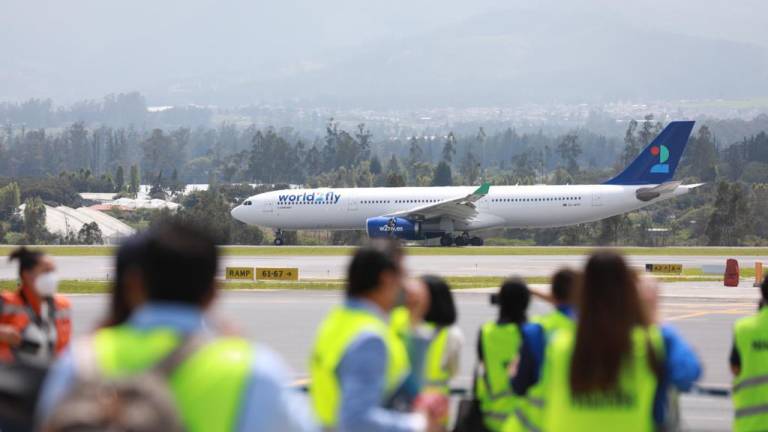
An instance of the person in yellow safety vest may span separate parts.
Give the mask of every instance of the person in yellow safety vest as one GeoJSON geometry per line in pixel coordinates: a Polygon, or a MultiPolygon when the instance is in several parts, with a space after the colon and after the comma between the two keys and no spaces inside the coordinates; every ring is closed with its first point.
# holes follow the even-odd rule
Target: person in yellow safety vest
{"type": "Polygon", "coordinates": [[[429,333],[430,343],[426,353],[424,368],[424,377],[423,381],[425,389],[437,391],[445,395],[450,395],[450,379],[454,377],[459,369],[459,361],[464,338],[460,328],[456,325],[457,315],[454,299],[449,286],[443,278],[431,275],[426,275],[419,278],[426,286],[429,293],[429,307],[424,318],[424,330],[429,333]]]}
{"type": "Polygon", "coordinates": [[[763,431],[768,429],[768,305],[768,276],[761,284],[761,296],[760,309],[756,315],[739,319],[734,326],[734,341],[730,359],[730,363],[734,378],[732,394],[734,409],[734,417],[733,430],[737,432],[756,431],[763,431]]]}
{"type": "Polygon", "coordinates": [[[491,301],[499,307],[498,319],[482,325],[478,339],[478,367],[475,374],[473,388],[481,410],[485,427],[492,431],[501,431],[506,418],[513,413],[519,401],[511,387],[511,381],[515,376],[519,359],[519,351],[523,343],[523,332],[520,328],[526,326],[526,311],[531,298],[526,284],[521,279],[509,279],[503,283],[498,294],[492,296],[491,301]]]}
{"type": "Polygon", "coordinates": [[[574,315],[573,300],[580,275],[573,270],[565,268],[556,272],[552,279],[551,294],[546,300],[551,301],[555,309],[547,314],[536,316],[531,319],[532,326],[525,326],[525,333],[520,353],[520,361],[518,369],[512,383],[513,392],[520,397],[518,404],[513,415],[509,416],[503,428],[505,432],[526,431],[534,431],[541,430],[543,401],[542,389],[539,380],[540,371],[544,356],[544,352],[547,341],[551,339],[557,331],[574,327],[574,315]]]}
{"type": "MultiPolygon", "coordinates": [[[[316,418],[325,430],[348,431],[411,431],[440,430],[440,420],[447,408],[447,398],[419,399],[418,373],[412,372],[408,349],[389,323],[389,314],[401,297],[406,284],[404,271],[393,246],[383,247],[372,246],[357,249],[348,268],[345,303],[331,311],[319,327],[310,359],[310,396],[316,418]],[[401,412],[393,408],[413,403],[415,412],[401,412]]],[[[413,325],[419,325],[426,308],[422,302],[416,302],[404,318],[413,325]]],[[[412,337],[412,357],[423,357],[428,341],[412,337]]],[[[415,285],[408,285],[410,289],[420,289],[415,285]]],[[[422,298],[418,295],[409,298],[422,298]]]]}
{"type": "Polygon", "coordinates": [[[638,293],[636,277],[620,255],[613,252],[605,251],[593,254],[586,265],[583,287],[578,305],[579,319],[575,329],[558,331],[547,345],[541,379],[545,399],[542,431],[555,432],[566,431],[573,432],[607,430],[627,432],[648,432],[656,430],[652,413],[655,393],[663,370],[663,345],[661,333],[656,326],[651,325],[638,293]]]}
{"type": "MultiPolygon", "coordinates": [[[[264,346],[253,347],[245,338],[214,335],[207,312],[215,302],[217,291],[215,277],[218,265],[218,253],[215,243],[203,230],[177,222],[165,222],[147,231],[140,261],[141,289],[146,293],[146,302],[137,306],[126,322],[115,326],[103,327],[69,350],[53,366],[46,380],[38,405],[39,417],[43,422],[43,430],[56,430],[48,427],[55,423],[59,404],[66,405],[69,394],[80,380],[81,358],[91,357],[101,378],[117,380],[152,369],[162,362],[186,340],[198,337],[202,344],[174,369],[167,383],[184,430],[193,431],[314,431],[316,427],[305,399],[299,392],[288,388],[290,374],[280,359],[264,346]],[[83,349],[92,350],[90,357],[83,349]]],[[[77,420],[90,425],[99,424],[98,430],[120,430],[127,425],[115,423],[131,416],[120,415],[130,408],[122,405],[123,400],[102,400],[95,397],[91,406],[78,406],[80,410],[70,414],[86,416],[77,420]]]]}

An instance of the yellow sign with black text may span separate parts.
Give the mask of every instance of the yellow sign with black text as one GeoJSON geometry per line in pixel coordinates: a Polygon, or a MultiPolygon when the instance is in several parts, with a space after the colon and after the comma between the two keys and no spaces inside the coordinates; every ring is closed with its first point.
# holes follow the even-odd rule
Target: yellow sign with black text
{"type": "Polygon", "coordinates": [[[298,268],[256,268],[256,280],[298,280],[299,276],[299,272],[298,268]]]}
{"type": "Polygon", "coordinates": [[[645,266],[646,272],[656,273],[677,274],[681,274],[683,269],[682,264],[646,264],[645,266]]]}
{"type": "Polygon", "coordinates": [[[254,280],[254,267],[226,267],[225,272],[225,276],[226,280],[254,280]]]}

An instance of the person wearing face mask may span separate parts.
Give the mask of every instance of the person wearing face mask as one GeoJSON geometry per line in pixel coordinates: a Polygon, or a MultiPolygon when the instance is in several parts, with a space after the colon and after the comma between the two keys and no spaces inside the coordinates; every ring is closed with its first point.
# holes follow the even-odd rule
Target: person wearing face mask
{"type": "Polygon", "coordinates": [[[64,297],[56,294],[58,283],[55,265],[52,258],[40,252],[21,247],[10,253],[9,261],[18,261],[20,285],[17,291],[0,293],[0,361],[7,363],[24,362],[48,363],[68,346],[71,334],[70,301],[64,297]]]}

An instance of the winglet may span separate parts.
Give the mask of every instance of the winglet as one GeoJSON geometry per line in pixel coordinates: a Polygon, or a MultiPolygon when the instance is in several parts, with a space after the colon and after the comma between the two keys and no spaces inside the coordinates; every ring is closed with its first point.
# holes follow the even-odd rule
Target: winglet
{"type": "Polygon", "coordinates": [[[491,184],[490,182],[484,182],[479,188],[472,193],[472,195],[484,196],[488,194],[491,184]]]}

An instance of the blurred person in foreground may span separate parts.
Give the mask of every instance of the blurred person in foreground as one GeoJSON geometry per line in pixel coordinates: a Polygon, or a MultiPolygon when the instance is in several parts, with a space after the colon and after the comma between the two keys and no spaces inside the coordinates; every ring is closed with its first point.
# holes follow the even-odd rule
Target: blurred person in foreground
{"type": "Polygon", "coordinates": [[[732,394],[734,409],[734,420],[733,427],[735,432],[766,430],[768,426],[768,307],[765,306],[768,301],[768,277],[766,277],[760,286],[761,296],[760,308],[756,315],[742,318],[737,321],[734,327],[734,340],[730,358],[731,370],[734,376],[732,394]]]}
{"type": "Polygon", "coordinates": [[[574,305],[577,287],[580,281],[580,274],[573,270],[564,268],[557,271],[552,278],[551,295],[547,296],[540,296],[553,305],[554,310],[546,314],[533,317],[530,325],[523,327],[524,335],[523,342],[520,352],[520,360],[518,370],[512,381],[512,389],[516,395],[520,397],[512,415],[507,420],[503,429],[508,432],[532,430],[541,430],[543,400],[542,389],[539,378],[546,344],[554,335],[557,331],[574,329],[575,323],[575,309],[574,305]]]}
{"type": "Polygon", "coordinates": [[[161,374],[147,375],[147,371],[174,366],[161,375],[167,379],[159,384],[170,391],[172,409],[185,431],[302,431],[314,429],[308,409],[298,394],[288,389],[288,374],[279,358],[264,346],[252,347],[244,338],[222,337],[212,333],[203,314],[215,303],[217,291],[214,279],[218,264],[218,252],[212,240],[200,229],[177,222],[166,222],[151,229],[147,234],[141,266],[142,282],[146,290],[146,301],[135,309],[124,324],[100,329],[93,335],[84,339],[56,363],[46,381],[39,409],[45,430],[71,430],[72,425],[81,424],[93,428],[107,430],[170,430],[167,416],[155,416],[152,425],[132,411],[132,407],[155,414],[164,413],[147,406],[146,398],[122,399],[95,397],[91,400],[80,400],[84,383],[94,375],[125,386],[142,378],[155,378],[161,374]],[[131,425],[144,420],[143,429],[131,425]]]}
{"type": "Polygon", "coordinates": [[[576,330],[559,330],[547,345],[541,377],[544,400],[543,429],[549,431],[592,431],[596,429],[646,432],[656,429],[653,413],[654,399],[661,382],[660,377],[676,375],[677,363],[670,364],[665,361],[665,349],[662,333],[657,325],[652,324],[638,291],[637,278],[620,255],[609,251],[598,251],[591,256],[586,266],[578,307],[579,315],[576,330]]]}
{"type": "Polygon", "coordinates": [[[124,324],[138,307],[146,302],[147,293],[144,283],[144,276],[142,270],[142,262],[144,255],[147,250],[148,240],[147,236],[143,234],[137,234],[125,239],[117,250],[115,257],[115,274],[108,314],[101,324],[102,327],[109,327],[124,324]]]}
{"type": "Polygon", "coordinates": [[[475,373],[473,388],[476,398],[479,402],[484,424],[487,429],[493,431],[501,431],[505,421],[513,413],[519,402],[519,398],[512,392],[511,383],[517,373],[519,362],[519,354],[531,324],[527,322],[526,314],[531,295],[526,283],[520,279],[508,279],[502,285],[498,293],[492,297],[492,303],[499,307],[498,318],[482,325],[478,339],[477,353],[478,357],[478,367],[475,373]]]}
{"type": "Polygon", "coordinates": [[[425,284],[429,293],[429,307],[424,317],[424,328],[430,337],[430,344],[425,356],[424,378],[423,382],[426,389],[437,391],[447,396],[450,394],[450,380],[458,373],[461,350],[464,340],[463,334],[457,324],[457,312],[453,296],[449,286],[443,278],[431,275],[424,275],[419,280],[425,284]]]}
{"type": "Polygon", "coordinates": [[[680,430],[681,422],[678,400],[678,393],[689,391],[695,381],[700,378],[702,371],[701,363],[692,347],[687,343],[673,326],[660,322],[658,307],[659,283],[657,279],[650,276],[642,275],[639,279],[639,294],[646,309],[646,313],[651,325],[655,325],[660,329],[663,340],[664,358],[664,371],[658,385],[654,399],[653,417],[658,429],[665,431],[680,430]]]}
{"type": "Polygon", "coordinates": [[[343,431],[421,431],[442,429],[440,421],[447,409],[446,398],[418,396],[420,369],[411,362],[413,355],[423,357],[427,344],[418,337],[408,338],[412,345],[408,348],[402,334],[394,330],[390,322],[390,313],[400,300],[410,306],[406,317],[408,324],[415,328],[421,323],[426,307],[422,294],[409,294],[404,292],[424,290],[421,284],[406,284],[402,261],[402,251],[393,244],[376,244],[358,249],[352,258],[348,271],[345,303],[330,312],[319,327],[310,361],[310,394],[316,416],[324,429],[343,431]],[[400,412],[395,407],[406,409],[412,407],[414,412],[400,412]]]}
{"type": "Polygon", "coordinates": [[[21,247],[10,253],[9,261],[19,261],[19,287],[16,291],[0,293],[0,361],[7,363],[16,362],[32,362],[45,364],[51,361],[68,346],[71,334],[70,303],[68,299],[56,293],[58,286],[58,278],[55,264],[51,257],[41,252],[21,247]]]}

